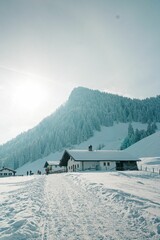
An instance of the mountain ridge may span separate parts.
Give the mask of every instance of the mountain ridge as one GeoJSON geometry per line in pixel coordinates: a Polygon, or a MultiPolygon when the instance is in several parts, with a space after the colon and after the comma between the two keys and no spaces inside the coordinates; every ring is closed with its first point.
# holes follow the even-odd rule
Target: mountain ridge
{"type": "Polygon", "coordinates": [[[108,127],[112,126],[116,123],[139,122],[146,123],[149,121],[160,122],[160,96],[143,100],[132,99],[112,94],[89,89],[82,87],[78,87],[73,90],[70,95],[67,102],[59,107],[55,112],[43,120],[35,127],[19,135],[14,139],[0,146],[0,166],[6,165],[15,169],[30,161],[34,161],[40,158],[43,158],[51,153],[62,150],[65,148],[72,148],[73,146],[81,143],[92,137],[96,131],[100,131],[102,126],[108,127]]]}

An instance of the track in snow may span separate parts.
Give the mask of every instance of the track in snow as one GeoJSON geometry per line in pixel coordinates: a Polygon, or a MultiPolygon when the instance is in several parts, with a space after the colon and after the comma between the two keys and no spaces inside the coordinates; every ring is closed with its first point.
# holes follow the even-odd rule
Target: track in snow
{"type": "MultiPolygon", "coordinates": [[[[115,191],[110,192],[109,189],[107,193],[115,199],[105,198],[107,199],[98,198],[97,191],[90,191],[85,188],[83,188],[81,184],[75,184],[76,181],[73,181],[72,176],[60,174],[58,175],[50,175],[46,177],[45,197],[46,195],[45,204],[46,211],[43,235],[42,240],[67,240],[65,239],[73,240],[124,240],[139,239],[144,240],[154,239],[154,233],[153,236],[148,232],[146,220],[140,215],[143,208],[143,202],[133,198],[125,202],[125,200],[131,196],[118,193],[115,191]],[[127,214],[124,214],[126,210],[127,214]]],[[[78,174],[73,176],[78,179],[78,174]]],[[[105,190],[102,194],[106,194],[105,190]]],[[[99,186],[96,186],[99,190],[99,186]]]]}
{"type": "Polygon", "coordinates": [[[122,173],[120,178],[116,173],[93,173],[89,175],[81,173],[69,173],[67,174],[56,174],[45,176],[40,176],[13,178],[8,179],[9,182],[0,181],[1,192],[0,199],[0,240],[92,240],[155,240],[160,239],[160,214],[157,213],[160,209],[158,184],[160,184],[160,178],[152,179],[149,180],[144,178],[140,179],[132,177],[126,181],[122,173]],[[123,189],[116,189],[114,184],[109,181],[114,178],[119,180],[121,187],[125,182],[127,188],[132,190],[137,181],[137,191],[144,189],[144,194],[150,192],[153,198],[146,199],[132,193],[128,193],[123,189]],[[158,186],[150,190],[150,186],[154,186],[154,182],[158,186]],[[156,213],[154,216],[153,209],[156,213]],[[3,191],[2,186],[5,190],[3,191]]]}

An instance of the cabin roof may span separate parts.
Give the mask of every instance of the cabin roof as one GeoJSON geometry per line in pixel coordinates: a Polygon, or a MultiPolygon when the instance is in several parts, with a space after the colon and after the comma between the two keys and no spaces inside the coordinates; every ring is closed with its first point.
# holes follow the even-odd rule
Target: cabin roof
{"type": "Polygon", "coordinates": [[[6,167],[2,167],[4,168],[0,169],[0,173],[1,172],[5,170],[12,171],[10,172],[16,173],[16,171],[12,169],[6,167]]]}
{"type": "Polygon", "coordinates": [[[44,165],[44,167],[45,169],[48,165],[53,166],[58,166],[60,162],[61,161],[46,161],[44,165]]]}
{"type": "Polygon", "coordinates": [[[74,160],[77,161],[139,161],[141,160],[133,156],[128,153],[121,150],[96,150],[92,151],[86,150],[65,150],[65,152],[64,152],[61,160],[60,163],[61,166],[67,166],[67,163],[70,157],[74,160]]]}

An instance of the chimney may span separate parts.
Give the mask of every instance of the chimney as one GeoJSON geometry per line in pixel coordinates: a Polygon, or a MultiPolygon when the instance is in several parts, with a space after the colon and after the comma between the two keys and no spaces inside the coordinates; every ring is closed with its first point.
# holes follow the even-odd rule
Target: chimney
{"type": "Polygon", "coordinates": [[[92,151],[92,145],[89,145],[88,147],[88,151],[92,151]]]}

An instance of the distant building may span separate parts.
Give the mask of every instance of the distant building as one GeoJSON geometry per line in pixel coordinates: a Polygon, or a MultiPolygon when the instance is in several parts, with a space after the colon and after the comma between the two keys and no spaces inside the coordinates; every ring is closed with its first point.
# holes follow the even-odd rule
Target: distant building
{"type": "Polygon", "coordinates": [[[4,168],[0,169],[0,177],[6,177],[11,176],[15,176],[16,172],[15,170],[9,168],[3,167],[4,168]]]}
{"type": "Polygon", "coordinates": [[[107,171],[112,171],[117,170],[121,171],[126,170],[138,170],[137,163],[137,161],[140,161],[140,159],[136,158],[125,152],[121,150],[92,150],[92,146],[89,146],[88,150],[65,150],[63,154],[62,158],[60,161],[60,166],[62,166],[66,167],[69,172],[92,170],[107,171]]]}
{"type": "Polygon", "coordinates": [[[57,161],[46,161],[44,167],[47,174],[57,173],[64,172],[64,167],[60,166],[59,163],[61,162],[57,161]]]}

